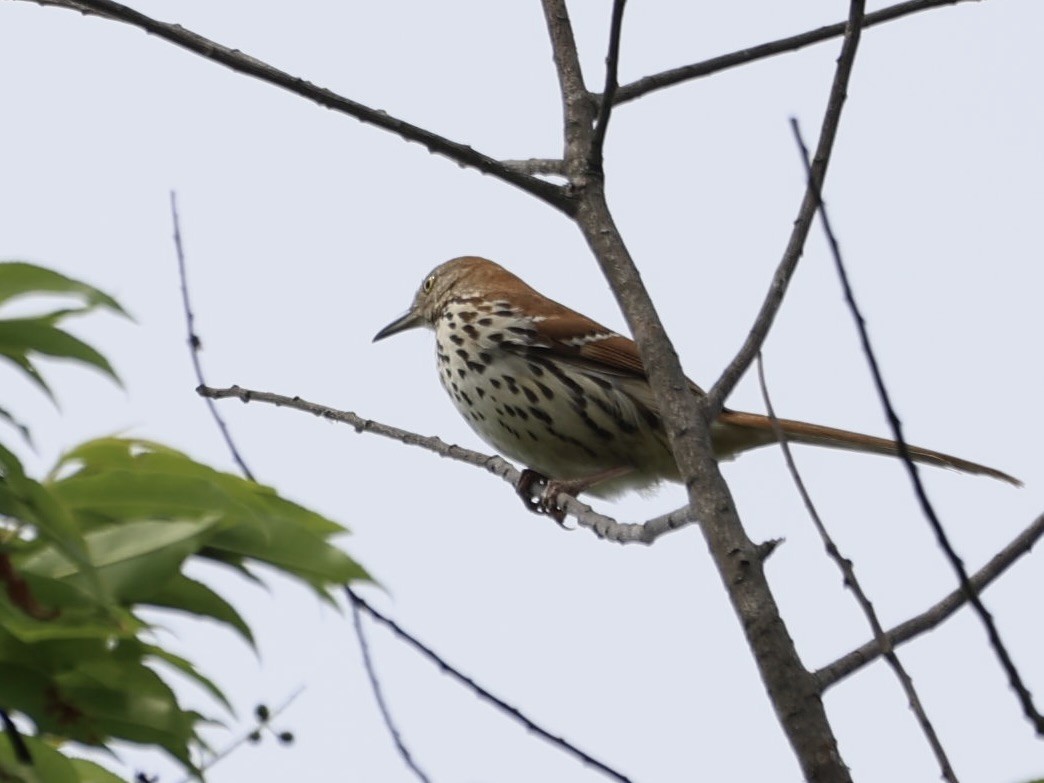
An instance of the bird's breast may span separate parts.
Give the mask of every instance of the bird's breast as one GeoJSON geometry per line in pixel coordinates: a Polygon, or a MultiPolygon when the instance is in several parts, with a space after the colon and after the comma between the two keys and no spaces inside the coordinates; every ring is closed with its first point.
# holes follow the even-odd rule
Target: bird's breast
{"type": "Polygon", "coordinates": [[[677,471],[657,419],[638,405],[625,388],[598,374],[575,365],[533,339],[534,327],[506,314],[471,312],[464,310],[442,317],[436,325],[437,364],[441,383],[473,430],[496,450],[549,477],[559,479],[582,478],[614,467],[634,467],[638,485],[670,477],[677,471]]]}

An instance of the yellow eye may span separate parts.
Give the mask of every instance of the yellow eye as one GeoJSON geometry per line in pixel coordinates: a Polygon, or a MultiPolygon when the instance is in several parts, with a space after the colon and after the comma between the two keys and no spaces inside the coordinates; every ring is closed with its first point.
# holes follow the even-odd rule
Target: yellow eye
{"type": "Polygon", "coordinates": [[[422,285],[422,291],[427,294],[432,289],[436,276],[432,275],[425,279],[422,285]]]}

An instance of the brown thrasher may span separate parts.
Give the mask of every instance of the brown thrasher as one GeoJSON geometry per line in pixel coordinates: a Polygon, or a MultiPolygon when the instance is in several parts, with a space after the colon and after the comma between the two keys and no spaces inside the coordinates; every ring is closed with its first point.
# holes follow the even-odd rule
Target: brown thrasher
{"type": "MultiPolygon", "coordinates": [[[[459,257],[436,267],[423,281],[408,312],[376,334],[375,341],[414,327],[427,326],[435,331],[440,381],[472,428],[494,449],[527,465],[518,489],[529,508],[563,518],[553,499],[563,490],[573,495],[585,490],[604,498],[630,488],[648,487],[662,480],[680,481],[680,476],[635,342],[544,296],[496,263],[479,257],[459,257]],[[531,500],[532,484],[542,476],[549,481],[539,502],[531,500]]],[[[715,456],[722,460],[776,441],[771,420],[767,416],[724,409],[710,428],[715,456]]],[[[896,456],[898,451],[895,441],[793,420],[779,419],[778,424],[792,442],[896,456]]],[[[1020,481],[998,470],[938,452],[910,445],[909,452],[915,461],[993,477],[1019,486],[1020,481]]],[[[693,393],[704,393],[689,380],[693,393]]]]}

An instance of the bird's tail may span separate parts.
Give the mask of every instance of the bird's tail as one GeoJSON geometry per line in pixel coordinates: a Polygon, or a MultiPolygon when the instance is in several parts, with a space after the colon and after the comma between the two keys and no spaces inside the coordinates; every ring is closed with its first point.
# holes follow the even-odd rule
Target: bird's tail
{"type": "MultiPolygon", "coordinates": [[[[892,440],[794,420],[778,419],[778,423],[789,441],[824,447],[893,456],[899,456],[898,444],[892,440]]],[[[758,414],[726,410],[721,413],[714,429],[714,446],[721,457],[728,458],[744,451],[773,443],[777,441],[770,417],[758,414]]],[[[1022,485],[1021,481],[999,470],[933,450],[907,445],[913,461],[948,468],[971,474],[985,475],[1018,486],[1022,485]]]]}

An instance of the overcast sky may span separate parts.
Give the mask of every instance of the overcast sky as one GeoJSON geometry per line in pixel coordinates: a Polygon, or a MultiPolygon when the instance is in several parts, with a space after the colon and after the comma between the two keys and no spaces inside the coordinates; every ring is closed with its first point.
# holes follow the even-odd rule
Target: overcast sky
{"type": "MultiPolygon", "coordinates": [[[[404,310],[425,272],[448,257],[478,253],[498,260],[550,295],[618,329],[623,321],[578,231],[563,217],[509,186],[119,24],[12,0],[0,3],[0,257],[32,260],[82,278],[116,295],[137,321],[94,315],[77,326],[119,369],[126,390],[77,368],[48,367],[62,406],[57,412],[4,369],[3,403],[34,425],[39,453],[21,453],[38,475],[79,439],[116,432],[157,438],[221,468],[235,469],[193,387],[178,290],[167,194],[177,191],[207,379],[303,397],[481,449],[436,382],[432,336],[417,331],[371,346],[373,333],[404,310]]],[[[636,781],[801,779],[699,531],[690,527],[647,548],[615,546],[526,513],[509,487],[482,472],[289,410],[226,402],[220,408],[258,478],[353,529],[344,544],[384,585],[365,594],[483,685],[636,781]]],[[[1044,194],[1041,3],[986,0],[910,16],[864,34],[825,194],[895,402],[911,441],[992,465],[1024,479],[1026,488],[925,468],[930,496],[968,567],[977,568],[1042,511],[1043,372],[1040,351],[1044,194]]],[[[839,47],[837,40],[654,94],[617,110],[606,144],[610,203],[691,378],[709,386],[743,340],[787,239],[804,183],[787,122],[794,115],[814,139],[839,47]]],[[[538,2],[143,2],[133,6],[498,158],[557,156],[561,142],[559,97],[538,2]]],[[[243,748],[213,770],[212,781],[411,780],[379,720],[347,616],[319,607],[306,590],[274,578],[270,593],[212,572],[258,631],[260,658],[224,629],[162,617],[162,640],[184,651],[231,694],[245,722],[257,701],[275,705],[301,684],[307,689],[276,725],[296,732],[296,746],[243,748]]],[[[915,504],[903,467],[887,459],[802,449],[796,456],[820,510],[888,626],[919,613],[956,583],[915,504]]],[[[419,764],[437,781],[593,781],[603,779],[476,700],[379,628],[370,632],[377,667],[402,734],[419,764]]],[[[965,611],[900,651],[962,782],[1013,781],[1044,775],[1044,749],[1022,716],[977,620],[965,611]]],[[[764,354],[778,414],[879,434],[888,432],[821,236],[815,230],[764,354]]],[[[817,668],[869,638],[867,626],[817,540],[776,451],[763,450],[724,467],[752,539],[786,538],[767,569],[803,661],[817,668]]],[[[844,19],[844,1],[697,3],[636,0],[626,11],[622,81],[844,19]]],[[[937,780],[938,770],[890,670],[878,663],[831,690],[825,700],[844,757],[858,780],[937,780]]],[[[1041,553],[1022,559],[985,596],[1031,690],[1044,698],[1041,553]]],[[[572,2],[585,71],[592,87],[601,84],[609,2],[572,2]]],[[[681,505],[678,486],[597,507],[637,522],[681,505]]],[[[179,778],[165,759],[128,751],[128,768],[179,778]]],[[[755,382],[747,377],[729,404],[761,411],[755,382]]],[[[185,699],[215,715],[217,708],[186,688],[185,699]]],[[[235,735],[210,733],[219,748],[235,735]]]]}

